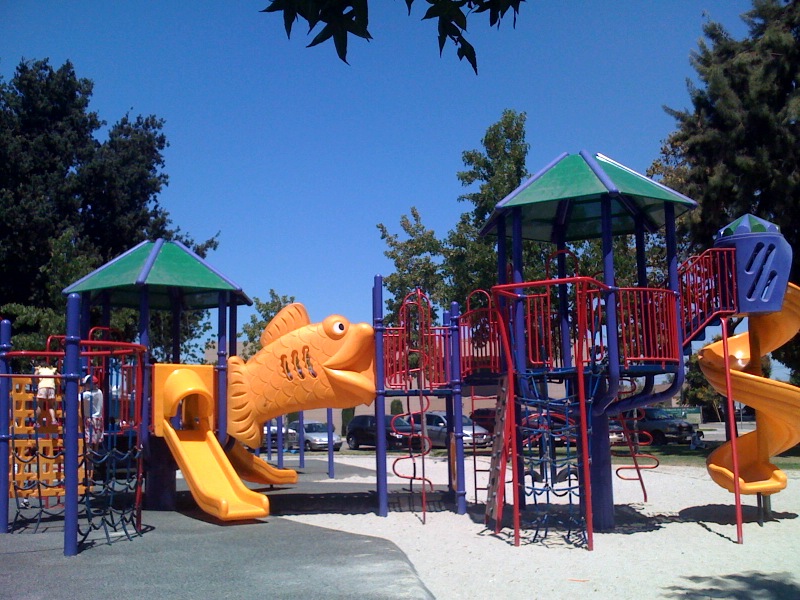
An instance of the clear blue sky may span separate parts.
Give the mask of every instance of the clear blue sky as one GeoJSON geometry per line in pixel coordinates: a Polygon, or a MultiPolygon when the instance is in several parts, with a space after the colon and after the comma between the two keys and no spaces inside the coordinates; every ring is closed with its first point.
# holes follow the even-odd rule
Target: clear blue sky
{"type": "Polygon", "coordinates": [[[45,3],[4,0],[0,2],[0,73],[8,81],[20,60],[49,58],[54,68],[71,59],[78,75],[96,83],[91,108],[111,124],[127,113],[164,117],[170,146],[165,154],[169,185],[159,198],[177,225],[200,241],[220,231],[220,248],[208,260],[252,295],[266,299],[270,287],[305,303],[313,321],[337,312],[354,321],[371,321],[371,288],[374,275],[393,271],[375,224],[381,222],[397,233],[401,215],[418,206],[426,225],[442,238],[468,206],[456,200],[465,191],[456,178],[463,150],[478,148],[486,130],[506,108],[527,112],[528,170],[536,171],[562,152],[599,151],[641,172],[647,169],[675,124],[661,106],[689,107],[686,79],[695,76],[688,60],[707,17],[723,23],[737,39],[747,32],[739,16],[751,7],[746,0],[674,0],[667,2],[620,0],[527,2],[514,29],[507,20],[499,30],[489,29],[482,16],[473,20],[469,37],[478,50],[479,76],[448,47],[439,58],[434,22],[422,22],[423,0],[408,18],[403,0],[371,0],[371,42],[350,40],[349,66],[339,61],[331,43],[308,50],[304,27],[299,24],[288,41],[279,16],[258,13],[268,1],[116,2],[45,3]]]}

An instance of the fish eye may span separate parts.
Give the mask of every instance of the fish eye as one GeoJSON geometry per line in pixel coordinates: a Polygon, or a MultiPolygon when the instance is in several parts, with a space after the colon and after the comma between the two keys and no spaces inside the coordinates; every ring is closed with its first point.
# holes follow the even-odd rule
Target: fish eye
{"type": "Polygon", "coordinates": [[[348,322],[342,317],[334,315],[335,316],[328,317],[323,323],[324,329],[329,336],[335,339],[338,339],[344,336],[348,329],[348,322]]]}

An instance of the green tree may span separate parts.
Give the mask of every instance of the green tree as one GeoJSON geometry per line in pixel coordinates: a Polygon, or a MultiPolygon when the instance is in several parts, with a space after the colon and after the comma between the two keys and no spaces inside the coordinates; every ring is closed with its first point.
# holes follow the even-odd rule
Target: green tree
{"type": "MultiPolygon", "coordinates": [[[[480,232],[494,210],[497,203],[517,188],[528,175],[526,160],[529,149],[525,129],[527,114],[505,109],[499,120],[488,128],[481,141],[482,149],[467,150],[462,153],[462,161],[466,169],[456,174],[463,187],[473,189],[459,196],[458,201],[472,204],[471,211],[462,214],[456,226],[446,237],[444,251],[448,298],[464,303],[470,292],[477,289],[488,289],[497,282],[497,268],[496,239],[492,237],[481,237],[480,232]]],[[[526,255],[535,252],[536,246],[526,245],[526,255]]]]}
{"type": "Polygon", "coordinates": [[[419,211],[414,207],[410,208],[411,215],[402,215],[400,225],[406,239],[401,239],[399,234],[392,234],[384,224],[377,224],[382,239],[386,241],[388,248],[384,253],[395,264],[395,271],[384,278],[384,284],[391,297],[386,300],[387,312],[384,319],[387,324],[397,324],[400,310],[406,296],[417,288],[426,293],[433,306],[432,319],[437,317],[436,305],[441,306],[447,301],[442,284],[442,243],[437,239],[434,231],[426,228],[423,223],[419,211]]]}
{"type": "MultiPolygon", "coordinates": [[[[270,5],[261,12],[282,14],[286,33],[290,37],[294,23],[301,19],[307,23],[309,35],[319,26],[319,30],[309,45],[311,47],[332,39],[339,58],[346,63],[348,37],[352,35],[367,40],[373,39],[369,31],[369,0],[270,0],[270,5]]],[[[522,0],[425,0],[428,8],[422,19],[437,21],[440,56],[448,40],[455,46],[459,60],[466,58],[477,74],[477,60],[475,50],[465,37],[470,15],[488,12],[489,25],[498,27],[510,9],[515,23],[522,0]]],[[[415,0],[405,0],[409,16],[415,0]]]]}
{"type": "MultiPolygon", "coordinates": [[[[709,22],[704,25],[705,38],[691,58],[700,85],[688,85],[692,108],[684,110],[666,109],[676,120],[678,129],[668,137],[653,171],[660,172],[671,185],[699,202],[701,208],[685,222],[694,248],[703,249],[711,244],[716,231],[743,214],[751,213],[779,225],[788,242],[795,248],[800,242],[800,221],[797,217],[800,200],[800,58],[800,3],[777,0],[754,0],[752,9],[742,16],[748,27],[748,36],[741,40],[734,39],[720,23],[709,22]]],[[[800,340],[775,351],[774,356],[793,370],[800,369],[800,340]]],[[[800,282],[800,261],[794,260],[790,280],[800,282]]]]}
{"type": "MultiPolygon", "coordinates": [[[[47,60],[20,62],[11,81],[0,80],[0,223],[0,262],[5,270],[0,282],[0,312],[14,321],[15,347],[22,349],[43,348],[47,335],[64,331],[65,302],[61,289],[141,241],[157,237],[180,240],[201,256],[217,247],[216,237],[199,244],[178,229],[172,229],[168,213],[159,204],[158,195],[167,181],[162,154],[167,145],[162,120],[152,116],[131,118],[128,114],[109,127],[106,141],[100,141],[99,130],[106,124],[89,107],[94,84],[88,79],[78,78],[70,61],[55,70],[47,60]]],[[[171,346],[171,316],[153,313],[153,345],[157,355],[166,354],[171,346]]],[[[197,346],[193,341],[204,328],[205,311],[183,315],[184,350],[197,354],[197,346]]],[[[112,314],[112,323],[132,337],[137,329],[134,311],[122,310],[112,314]]]]}
{"type": "Polygon", "coordinates": [[[280,310],[287,305],[296,301],[293,296],[280,295],[273,289],[269,289],[269,299],[265,301],[260,300],[257,296],[253,298],[254,306],[256,310],[256,314],[250,315],[249,322],[243,325],[240,335],[244,338],[244,343],[240,353],[243,359],[247,360],[260,349],[260,338],[263,331],[280,310]]]}

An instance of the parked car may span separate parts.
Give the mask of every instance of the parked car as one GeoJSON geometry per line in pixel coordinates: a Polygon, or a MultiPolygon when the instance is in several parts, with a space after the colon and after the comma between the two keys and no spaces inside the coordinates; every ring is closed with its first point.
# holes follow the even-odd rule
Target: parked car
{"type": "MultiPolygon", "coordinates": [[[[432,448],[446,448],[448,443],[447,430],[447,415],[445,411],[431,411],[425,413],[425,424],[424,429],[425,433],[431,441],[432,448]]],[[[491,433],[465,415],[462,416],[463,442],[465,446],[472,446],[481,448],[489,446],[492,442],[492,437],[491,433]]]]}
{"type": "Polygon", "coordinates": [[[339,451],[343,442],[341,436],[334,432],[329,442],[328,425],[317,421],[304,421],[302,429],[299,421],[294,421],[289,424],[289,429],[296,432],[297,445],[302,444],[306,451],[323,450],[327,450],[331,442],[335,451],[339,451]]]}
{"type": "MultiPolygon", "coordinates": [[[[421,439],[419,435],[413,436],[413,432],[419,434],[421,427],[416,423],[412,429],[411,423],[402,416],[385,415],[385,430],[387,449],[395,449],[408,448],[410,442],[412,448],[417,449],[421,448],[421,439]]],[[[349,448],[356,450],[363,446],[370,446],[375,447],[377,443],[377,423],[374,415],[357,415],[348,424],[346,437],[349,448]]]]}
{"type": "Polygon", "coordinates": [[[669,442],[690,443],[695,431],[694,425],[681,418],[675,417],[663,408],[647,407],[629,411],[625,415],[627,428],[632,432],[636,431],[645,432],[651,436],[653,445],[663,445],[669,442]]]}
{"type": "MultiPolygon", "coordinates": [[[[546,418],[539,413],[529,413],[522,421],[523,427],[532,427],[536,429],[542,429],[546,423],[548,428],[553,432],[553,436],[556,442],[563,443],[567,435],[579,436],[580,432],[574,419],[569,419],[562,413],[552,409],[546,418]]],[[[494,432],[496,408],[479,408],[470,414],[471,419],[492,433],[494,432]]],[[[619,424],[609,423],[609,440],[612,445],[625,443],[623,428],[619,424]]],[[[533,443],[540,438],[535,434],[525,440],[533,443]]]]}
{"type": "Polygon", "coordinates": [[[623,428],[620,424],[616,423],[609,423],[609,440],[612,445],[622,445],[626,442],[623,428]]]}
{"type": "MultiPolygon", "coordinates": [[[[274,420],[263,425],[262,450],[267,450],[269,441],[269,447],[276,450],[278,446],[278,435],[279,429],[274,420]]],[[[284,423],[283,439],[284,447],[288,449],[297,446],[297,436],[296,431],[289,429],[284,423]]]]}

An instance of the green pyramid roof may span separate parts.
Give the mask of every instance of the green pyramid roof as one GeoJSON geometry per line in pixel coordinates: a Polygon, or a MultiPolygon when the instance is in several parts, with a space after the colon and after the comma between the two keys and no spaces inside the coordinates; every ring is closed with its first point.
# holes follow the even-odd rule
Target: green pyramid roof
{"type": "Polygon", "coordinates": [[[239,286],[215,270],[200,257],[179,242],[169,242],[159,239],[154,242],[145,241],[64,289],[63,294],[90,292],[92,300],[107,291],[112,306],[139,308],[142,288],[147,285],[150,308],[156,309],[171,309],[175,300],[184,309],[205,309],[219,307],[219,292],[225,291],[232,292],[233,300],[238,304],[253,304],[239,286]]]}
{"type": "Polygon", "coordinates": [[[576,155],[563,154],[498,203],[482,233],[487,234],[495,228],[499,218],[510,213],[514,209],[520,209],[523,238],[542,241],[554,241],[554,233],[560,223],[564,225],[567,242],[601,236],[601,200],[605,195],[612,199],[612,235],[621,235],[635,232],[635,220],[640,217],[649,231],[656,231],[665,225],[664,203],[674,204],[676,216],[696,207],[695,201],[600,154],[593,156],[583,151],[576,155]]]}

